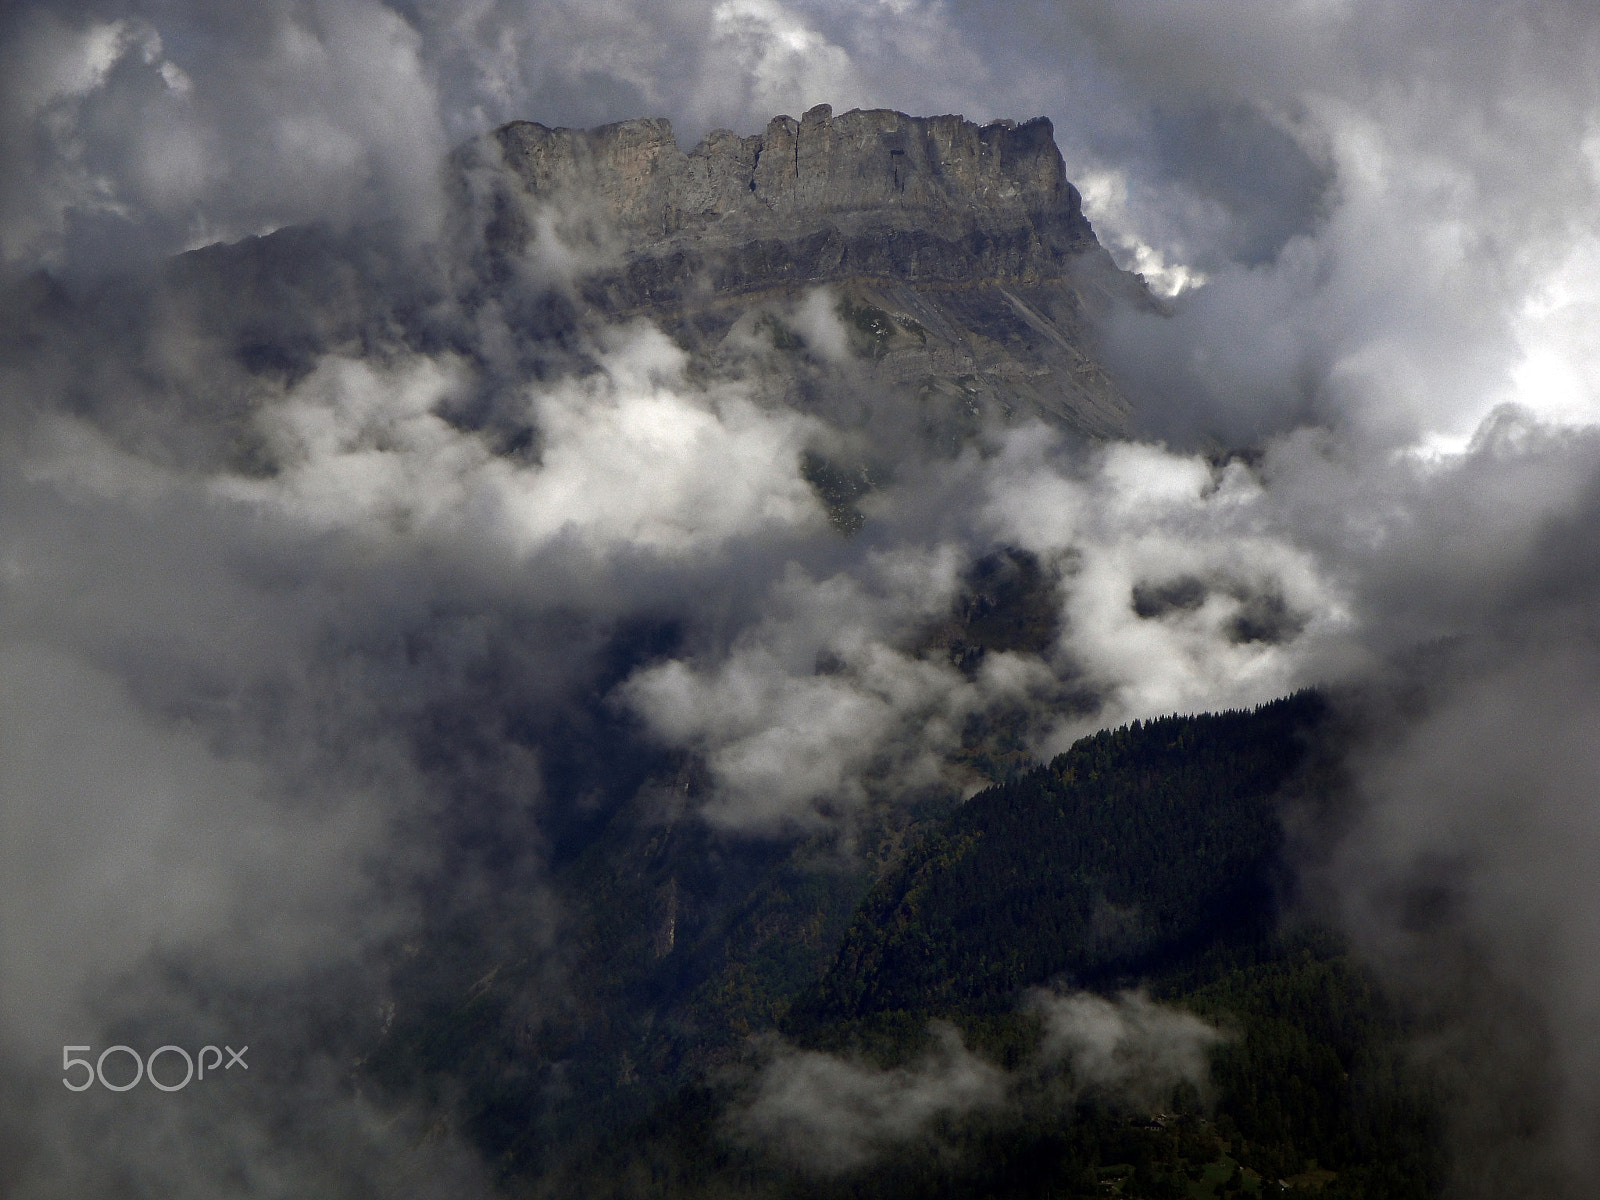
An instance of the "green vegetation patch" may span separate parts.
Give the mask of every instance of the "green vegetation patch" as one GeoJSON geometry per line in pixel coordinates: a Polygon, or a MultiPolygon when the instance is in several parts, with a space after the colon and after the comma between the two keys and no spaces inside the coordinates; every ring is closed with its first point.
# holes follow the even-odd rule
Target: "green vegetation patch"
{"type": "Polygon", "coordinates": [[[866,519],[857,504],[874,490],[874,485],[865,468],[846,469],[820,453],[808,449],[802,453],[800,463],[801,475],[813,489],[826,510],[829,522],[837,532],[848,538],[859,531],[866,519]]]}
{"type": "Polygon", "coordinates": [[[806,343],[800,335],[769,313],[764,315],[757,321],[756,328],[757,332],[768,337],[776,350],[787,353],[797,353],[805,349],[806,343]]]}
{"type": "Polygon", "coordinates": [[[847,294],[840,299],[835,311],[850,332],[853,347],[858,354],[875,360],[883,357],[889,350],[897,348],[897,343],[908,343],[914,338],[918,345],[926,345],[927,331],[921,324],[906,316],[893,314],[864,300],[858,300],[847,294]]]}

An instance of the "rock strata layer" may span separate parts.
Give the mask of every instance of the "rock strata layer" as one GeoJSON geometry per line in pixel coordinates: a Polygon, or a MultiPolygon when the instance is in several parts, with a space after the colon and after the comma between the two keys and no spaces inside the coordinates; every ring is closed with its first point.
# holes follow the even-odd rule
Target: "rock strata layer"
{"type": "Polygon", "coordinates": [[[528,121],[506,125],[494,135],[503,158],[530,195],[593,205],[639,250],[650,249],[652,257],[753,243],[784,245],[792,250],[724,273],[723,287],[767,283],[775,266],[812,276],[883,275],[906,281],[964,283],[980,276],[1025,281],[1061,276],[1070,257],[1095,242],[1075,189],[1067,180],[1048,119],[978,126],[957,116],[916,118],[885,110],[853,111],[836,118],[821,104],[801,118],[775,117],[762,134],[744,138],[716,130],[688,153],[679,148],[667,120],[640,119],[586,131],[551,129],[528,121]]]}

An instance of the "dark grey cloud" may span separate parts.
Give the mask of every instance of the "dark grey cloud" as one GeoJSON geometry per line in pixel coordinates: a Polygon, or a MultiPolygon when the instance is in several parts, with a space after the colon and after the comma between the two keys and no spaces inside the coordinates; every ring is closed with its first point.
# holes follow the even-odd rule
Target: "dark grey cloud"
{"type": "Polygon", "coordinates": [[[1468,663],[1453,654],[1388,724],[1393,735],[1358,763],[1364,818],[1336,855],[1329,878],[1359,946],[1407,998],[1431,1034],[1417,1054],[1453,1096],[1450,1134],[1456,1169],[1451,1192],[1465,1196],[1584,1195],[1595,1163],[1596,1061],[1593,874],[1596,762],[1593,747],[1595,648],[1592,631],[1554,640],[1549,629],[1488,650],[1476,645],[1468,663]]]}
{"type": "Polygon", "coordinates": [[[9,168],[3,206],[5,257],[12,264],[43,262],[94,269],[314,219],[347,223],[356,215],[388,214],[424,237],[441,216],[438,164],[448,146],[421,36],[399,14],[381,4],[341,3],[256,5],[246,14],[225,14],[209,6],[23,5],[8,8],[3,35],[6,57],[3,148],[9,168]]]}
{"type": "Polygon", "coordinates": [[[1510,4],[1493,8],[1375,4],[1272,10],[1250,4],[1221,22],[1190,7],[1067,5],[1138,111],[1147,105],[1155,120],[1115,144],[1120,213],[1156,251],[1206,270],[1213,285],[1184,297],[1166,331],[1135,321],[1122,351],[1129,370],[1143,377],[1155,433],[1236,441],[1304,420],[1364,425],[1388,441],[1444,430],[1464,439],[1495,404],[1511,398],[1542,412],[1567,415],[1587,402],[1533,388],[1523,364],[1543,338],[1536,298],[1553,287],[1576,302],[1567,280],[1572,256],[1593,240],[1582,215],[1594,202],[1595,173],[1584,146],[1592,128],[1595,33],[1591,15],[1568,5],[1510,4]],[[1242,112],[1266,135],[1242,139],[1228,117],[1242,112]],[[1231,162],[1237,198],[1218,193],[1216,171],[1231,162]],[[1193,134],[1179,152],[1153,147],[1185,128],[1193,134]],[[1265,224],[1235,223],[1251,212],[1275,214],[1265,224]],[[1190,152],[1207,165],[1184,167],[1190,152]],[[1261,239],[1235,240],[1248,227],[1261,239]]]}

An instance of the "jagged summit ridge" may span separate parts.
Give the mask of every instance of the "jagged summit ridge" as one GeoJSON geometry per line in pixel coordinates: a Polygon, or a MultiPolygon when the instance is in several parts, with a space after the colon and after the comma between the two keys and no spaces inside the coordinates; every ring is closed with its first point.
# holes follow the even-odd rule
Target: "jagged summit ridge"
{"type": "Polygon", "coordinates": [[[820,231],[832,235],[805,257],[805,275],[814,279],[862,275],[966,284],[980,277],[1025,280],[1060,278],[1074,254],[1096,243],[1076,189],[1069,183],[1047,119],[977,125],[958,116],[914,117],[888,110],[854,110],[835,117],[828,105],[817,105],[801,117],[775,116],[761,134],[745,137],[718,129],[687,152],[678,145],[669,122],[659,117],[631,120],[583,132],[515,121],[491,135],[504,164],[534,199],[583,196],[625,236],[634,252],[655,255],[677,248],[722,249],[754,241],[799,242],[820,231]]]}
{"type": "Polygon", "coordinates": [[[745,137],[716,129],[690,151],[680,149],[668,120],[647,117],[581,131],[515,121],[495,133],[506,161],[533,194],[555,195],[579,188],[605,201],[613,218],[645,235],[795,233],[797,221],[819,218],[852,225],[943,226],[947,232],[1003,227],[1021,217],[1047,218],[1076,242],[1091,238],[1077,191],[1067,180],[1049,119],[976,125],[959,116],[914,117],[888,110],[853,110],[836,118],[824,103],[800,118],[774,116],[763,133],[745,137]]]}

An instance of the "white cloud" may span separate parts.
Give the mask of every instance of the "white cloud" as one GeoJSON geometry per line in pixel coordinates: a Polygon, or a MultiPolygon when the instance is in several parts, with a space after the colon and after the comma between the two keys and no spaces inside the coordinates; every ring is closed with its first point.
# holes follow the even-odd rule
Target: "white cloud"
{"type": "MultiPolygon", "coordinates": [[[[712,9],[710,34],[713,52],[725,61],[724,70],[705,74],[706,83],[719,89],[731,82],[748,89],[739,99],[753,112],[797,114],[817,103],[834,103],[841,108],[869,107],[868,92],[857,75],[849,54],[809,26],[802,15],[776,0],[722,0],[712,9]]],[[[726,106],[728,99],[718,95],[719,106],[726,106]]]]}
{"type": "Polygon", "coordinates": [[[1140,992],[1125,992],[1113,1000],[1089,993],[1058,994],[1044,991],[1033,993],[1032,1005],[1044,1018],[1044,1038],[1039,1055],[1045,1063],[1066,1065],[1075,1086],[1082,1092],[1097,1092],[1153,1111],[1170,1102],[1178,1086],[1186,1084],[1204,1093],[1209,1081],[1209,1055],[1226,1037],[1193,1013],[1154,1003],[1140,992]]]}
{"type": "Polygon", "coordinates": [[[1066,720],[1049,744],[1058,751],[1091,727],[1141,717],[1256,704],[1342,672],[1354,627],[1348,599],[1316,557],[1298,544],[1298,534],[1261,480],[1237,461],[1217,471],[1199,457],[1174,454],[1153,446],[1115,444],[1098,451],[1084,476],[1067,475],[1047,456],[1048,443],[1034,430],[1015,436],[985,482],[987,514],[999,536],[1051,560],[1070,564],[1064,581],[1062,655],[1105,692],[1105,707],[1090,720],[1066,720]],[[1139,613],[1136,588],[1157,595],[1175,586],[1189,590],[1139,613]],[[1283,617],[1281,634],[1251,625],[1253,611],[1283,617]]]}
{"type": "Polygon", "coordinates": [[[685,355],[658,332],[641,326],[612,334],[603,354],[601,371],[530,392],[527,403],[541,436],[537,463],[521,463],[496,454],[479,435],[456,428],[440,415],[440,405],[465,384],[461,364],[420,358],[381,369],[361,360],[330,358],[259,419],[282,469],[268,480],[225,476],[214,485],[221,495],[272,507],[314,525],[370,532],[489,541],[520,557],[561,539],[601,552],[627,547],[670,554],[700,550],[769,529],[820,528],[822,511],[799,474],[799,454],[811,425],[794,413],[761,411],[736,388],[709,394],[694,390],[684,378],[685,355]]]}
{"type": "MultiPolygon", "coordinates": [[[[729,827],[768,828],[856,810],[886,777],[902,788],[962,783],[946,764],[961,742],[967,718],[1018,704],[1045,721],[1033,733],[1040,756],[1060,751],[1087,732],[1131,719],[1259,704],[1302,687],[1343,678],[1371,662],[1357,598],[1341,579],[1344,564],[1306,546],[1285,498],[1239,462],[1215,469],[1199,458],[1135,444],[1108,445],[1081,464],[1060,456],[1055,436],[1036,426],[1016,431],[996,457],[966,459],[957,469],[955,488],[972,499],[965,541],[943,541],[862,555],[845,572],[819,577],[792,565],[768,590],[761,620],[745,629],[725,655],[706,661],[672,660],[635,674],[622,694],[665,743],[703,752],[716,786],[706,814],[729,827]],[[1044,653],[991,653],[970,677],[918,643],[916,631],[950,617],[972,549],[1000,543],[1032,552],[1055,575],[1061,632],[1044,653]],[[1088,686],[1100,699],[1092,713],[1052,707],[1068,689],[1088,686]]],[[[872,518],[892,529],[896,510],[887,505],[872,518]]]]}
{"type": "MultiPolygon", "coordinates": [[[[942,1021],[931,1022],[932,1045],[920,1059],[902,1067],[879,1068],[861,1059],[777,1045],[755,1079],[753,1094],[728,1113],[726,1125],[737,1138],[764,1148],[815,1174],[834,1175],[852,1171],[896,1148],[936,1136],[939,1123],[1016,1104],[1018,1086],[1064,1070],[1068,1076],[1067,1104],[1089,1094],[1154,1113],[1170,1102],[1181,1084],[1207,1091],[1210,1053],[1224,1035],[1191,1013],[1154,1003],[1140,993],[1125,993],[1111,1000],[1090,993],[1033,992],[1028,1005],[1043,1018],[1043,1038],[1032,1057],[1010,1073],[967,1049],[957,1030],[942,1021]]],[[[1070,1120],[1070,1113],[1055,1113],[1057,1119],[1070,1120]]]]}
{"type": "Polygon", "coordinates": [[[1142,240],[1136,228],[1137,221],[1129,211],[1126,177],[1123,172],[1102,167],[1077,173],[1073,181],[1081,193],[1084,212],[1094,227],[1099,241],[1109,249],[1122,269],[1142,275],[1151,289],[1159,295],[1170,299],[1207,281],[1205,273],[1179,262],[1169,263],[1162,251],[1142,240]]]}
{"type": "Polygon", "coordinates": [[[145,17],[72,21],[35,8],[18,14],[8,48],[3,139],[9,160],[29,168],[0,187],[0,252],[11,267],[44,263],[97,269],[183,249],[203,233],[228,239],[294,222],[388,215],[419,239],[434,235],[443,212],[440,167],[447,146],[420,36],[397,12],[375,0],[257,7],[249,20],[218,28],[216,16],[202,9],[164,8],[145,17]],[[172,24],[175,36],[164,38],[157,22],[172,24]],[[175,57],[163,57],[173,44],[185,49],[175,57]]]}
{"type": "Polygon", "coordinates": [[[933,1026],[934,1046],[920,1061],[908,1067],[885,1069],[819,1052],[782,1050],[762,1072],[753,1101],[733,1115],[733,1128],[746,1138],[773,1149],[800,1166],[820,1174],[845,1173],[868,1162],[888,1148],[922,1137],[936,1120],[998,1105],[1004,1098],[1006,1077],[999,1069],[966,1049],[956,1029],[938,1022],[933,1026]]]}
{"type": "Polygon", "coordinates": [[[665,741],[702,750],[717,785],[706,814],[721,825],[758,831],[816,824],[820,811],[845,814],[865,801],[867,780],[892,771],[895,788],[915,788],[941,779],[942,753],[956,744],[962,716],[981,702],[977,690],[948,664],[917,657],[896,647],[910,628],[942,614],[954,592],[957,558],[951,553],[900,553],[871,557],[854,572],[816,580],[792,563],[767,594],[767,618],[745,632],[725,659],[699,667],[675,660],[644,670],[629,680],[623,695],[665,741]]]}

